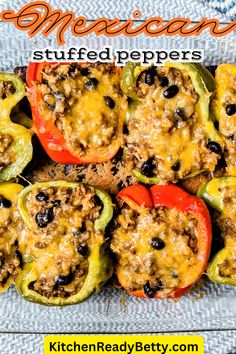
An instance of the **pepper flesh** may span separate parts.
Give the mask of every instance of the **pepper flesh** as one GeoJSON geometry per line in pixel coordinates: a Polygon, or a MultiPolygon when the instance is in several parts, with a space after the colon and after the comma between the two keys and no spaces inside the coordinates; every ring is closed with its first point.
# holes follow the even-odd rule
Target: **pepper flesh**
{"type": "MultiPolygon", "coordinates": [[[[236,177],[223,177],[221,178],[215,178],[203,185],[199,188],[198,195],[206,201],[212,207],[220,213],[222,217],[229,218],[235,225],[235,221],[232,217],[231,213],[234,213],[233,208],[229,212],[225,207],[224,202],[224,198],[222,192],[224,188],[232,187],[236,187],[236,177]]],[[[223,231],[222,234],[225,243],[224,248],[219,251],[213,258],[209,264],[207,268],[207,274],[209,278],[213,281],[218,283],[231,285],[236,286],[235,274],[232,275],[235,277],[227,277],[220,274],[220,268],[229,257],[235,258],[234,264],[235,264],[234,268],[236,268],[236,246],[235,235],[225,234],[225,236],[223,231]]],[[[219,227],[222,228],[222,220],[219,227]]]]}
{"type": "MultiPolygon", "coordinates": [[[[38,86],[42,81],[42,72],[46,66],[51,65],[51,67],[55,67],[59,65],[59,63],[30,63],[27,72],[27,83],[29,88],[30,88],[28,96],[30,102],[33,115],[34,127],[41,143],[47,153],[51,158],[53,160],[60,163],[80,164],[87,163],[96,163],[108,161],[118,152],[123,140],[122,134],[124,121],[122,109],[120,104],[120,114],[116,130],[116,135],[109,145],[104,147],[88,150],[82,155],[78,154],[70,148],[62,131],[57,128],[54,121],[52,113],[47,111],[44,107],[43,102],[43,98],[38,86]]],[[[120,68],[117,67],[115,72],[120,73],[120,68]]],[[[83,64],[80,63],[75,63],[79,66],[83,64]]]]}
{"type": "MultiPolygon", "coordinates": [[[[209,110],[210,98],[215,89],[215,83],[214,79],[206,68],[199,64],[173,63],[165,63],[165,67],[177,69],[188,74],[195,90],[199,97],[196,107],[197,112],[200,118],[202,129],[203,127],[205,133],[209,140],[218,143],[222,148],[224,144],[222,139],[217,132],[214,127],[213,121],[210,119],[209,110]]],[[[131,121],[131,130],[132,128],[132,124],[137,124],[136,121],[132,123],[132,116],[141,103],[145,103],[145,99],[138,97],[135,91],[136,84],[140,76],[140,74],[151,67],[141,67],[134,63],[128,63],[124,68],[122,74],[121,88],[126,95],[132,99],[127,115],[127,125],[131,121]]],[[[162,176],[154,174],[153,176],[144,175],[140,169],[135,168],[133,171],[133,175],[142,183],[151,184],[159,183],[162,179],[170,181],[176,182],[172,177],[162,176]]],[[[187,171],[190,167],[189,162],[185,162],[191,157],[191,150],[186,154],[188,155],[182,153],[183,159],[182,164],[186,166],[187,171]]],[[[182,179],[197,175],[204,170],[200,168],[193,171],[190,168],[190,173],[178,179],[182,179]]],[[[166,161],[171,158],[171,151],[165,159],[166,161]]],[[[159,110],[159,106],[155,106],[155,110],[159,110]]],[[[161,152],[157,153],[161,155],[161,152]]],[[[216,164],[211,169],[217,165],[216,164]]],[[[161,143],[161,136],[160,141],[161,143]]]]}
{"type": "MultiPolygon", "coordinates": [[[[7,215],[4,215],[5,213],[4,207],[0,209],[1,221],[6,222],[6,217],[12,218],[14,212],[16,215],[16,211],[17,199],[18,195],[23,188],[21,185],[14,183],[0,183],[0,195],[6,199],[11,202],[11,206],[7,210],[7,215]]],[[[1,234],[0,250],[1,258],[6,254],[11,257],[12,250],[17,249],[15,243],[18,239],[17,234],[19,230],[14,229],[12,234],[9,233],[11,229],[7,230],[8,235],[1,234]]],[[[14,282],[14,275],[9,274],[7,281],[3,284],[0,285],[0,293],[6,291],[14,282]]],[[[0,274],[1,272],[1,267],[4,266],[4,260],[0,268],[0,274]]],[[[20,267],[20,259],[19,263],[18,267],[20,267]]],[[[14,256],[15,258],[19,258],[15,255],[14,256]]]]}
{"type": "Polygon", "coordinates": [[[23,170],[26,166],[31,160],[33,151],[31,141],[32,131],[19,124],[13,123],[10,116],[12,110],[25,95],[25,90],[24,85],[20,78],[13,74],[0,73],[0,81],[8,81],[12,83],[14,87],[15,92],[11,94],[7,97],[0,100],[0,110],[1,114],[0,129],[0,133],[4,135],[6,134],[11,136],[13,140],[9,147],[9,152],[13,154],[15,160],[9,165],[4,167],[0,172],[0,181],[8,181],[18,176],[23,170]]]}
{"type": "MultiPolygon", "coordinates": [[[[91,240],[90,248],[90,252],[87,259],[88,261],[88,272],[85,280],[82,286],[77,293],[66,298],[54,297],[46,297],[36,292],[30,285],[38,279],[37,262],[29,255],[24,255],[24,264],[22,272],[16,277],[16,287],[20,295],[21,295],[27,300],[45,305],[49,305],[61,306],[74,304],[85,300],[102,286],[108,279],[111,276],[113,269],[111,261],[105,250],[105,240],[104,235],[105,229],[112,217],[113,211],[111,199],[107,193],[99,189],[95,189],[95,193],[102,203],[103,204],[103,208],[99,216],[94,223],[94,227],[97,237],[95,233],[95,238],[91,240]],[[100,236],[102,232],[103,237],[100,236]]],[[[20,194],[18,204],[22,217],[28,228],[27,232],[32,229],[31,221],[27,207],[27,199],[30,193],[36,189],[53,188],[67,188],[72,189],[81,184],[75,182],[55,181],[35,184],[24,189],[20,194]]],[[[20,245],[24,250],[24,239],[20,245]]]]}
{"type": "MultiPolygon", "coordinates": [[[[210,252],[212,232],[211,229],[211,222],[208,210],[204,202],[200,198],[190,195],[177,186],[171,185],[154,185],[149,190],[142,185],[134,185],[124,189],[118,194],[118,198],[134,208],[140,207],[151,208],[158,208],[163,207],[169,209],[175,208],[179,211],[188,213],[194,216],[198,222],[197,227],[198,241],[197,245],[198,249],[197,257],[198,269],[194,282],[185,286],[185,287],[175,289],[168,293],[161,290],[156,292],[155,298],[177,298],[187,293],[193,287],[195,283],[202,275],[207,264],[210,252]]],[[[126,282],[125,270],[123,270],[121,265],[117,264],[116,269],[117,274],[120,284],[130,293],[135,296],[145,298],[146,296],[143,289],[130,291],[129,286],[126,282]]]]}

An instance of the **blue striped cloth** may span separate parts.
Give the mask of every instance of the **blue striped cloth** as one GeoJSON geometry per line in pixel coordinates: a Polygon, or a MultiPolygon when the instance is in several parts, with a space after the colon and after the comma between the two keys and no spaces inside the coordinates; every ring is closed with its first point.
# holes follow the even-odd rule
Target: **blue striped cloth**
{"type": "Polygon", "coordinates": [[[222,14],[226,16],[232,20],[235,20],[236,18],[236,0],[202,0],[202,2],[209,6],[213,8],[222,14]]]}

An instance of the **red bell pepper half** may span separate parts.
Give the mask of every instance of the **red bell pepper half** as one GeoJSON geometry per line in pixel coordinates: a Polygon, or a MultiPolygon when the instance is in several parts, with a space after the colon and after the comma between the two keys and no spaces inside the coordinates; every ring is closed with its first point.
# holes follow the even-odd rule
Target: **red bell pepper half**
{"type": "MultiPolygon", "coordinates": [[[[180,211],[192,214],[198,220],[197,231],[198,238],[197,242],[198,251],[196,255],[199,264],[197,273],[196,274],[195,282],[183,288],[178,288],[167,294],[160,291],[156,293],[155,298],[162,298],[166,297],[171,298],[178,298],[191,290],[196,282],[202,275],[207,265],[210,252],[212,237],[212,227],[209,212],[203,200],[195,196],[191,195],[179,187],[171,184],[163,185],[154,185],[149,189],[142,185],[136,184],[121,190],[118,194],[118,199],[125,201],[129,200],[135,203],[139,206],[150,208],[155,208],[164,207],[169,209],[174,208],[180,211]]],[[[116,270],[119,281],[122,287],[124,288],[130,293],[135,296],[143,298],[147,298],[143,289],[134,291],[128,291],[128,284],[125,284],[125,278],[123,275],[123,268],[118,264],[116,270]]]]}
{"type": "MultiPolygon", "coordinates": [[[[117,139],[113,140],[104,152],[99,152],[96,150],[87,152],[83,157],[74,155],[68,148],[64,135],[55,125],[51,112],[45,111],[43,103],[43,98],[41,93],[36,84],[42,83],[42,74],[43,70],[46,65],[56,66],[60,63],[36,63],[30,62],[27,71],[26,79],[28,88],[28,98],[30,102],[33,118],[34,129],[44,149],[52,160],[59,163],[72,164],[96,163],[108,161],[116,154],[120,147],[121,143],[121,138],[123,126],[123,122],[119,124],[117,135],[117,139]]],[[[116,69],[121,70],[118,66],[116,69]]]]}

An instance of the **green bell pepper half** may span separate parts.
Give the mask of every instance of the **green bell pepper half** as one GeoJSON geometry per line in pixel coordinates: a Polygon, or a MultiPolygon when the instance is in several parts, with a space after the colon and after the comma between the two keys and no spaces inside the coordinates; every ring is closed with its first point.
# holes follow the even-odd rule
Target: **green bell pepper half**
{"type": "MultiPolygon", "coordinates": [[[[85,281],[78,293],[67,298],[52,297],[48,298],[43,296],[30,288],[31,283],[37,280],[38,276],[36,265],[36,263],[30,255],[25,255],[24,259],[25,263],[22,270],[15,280],[17,292],[26,300],[49,306],[64,306],[78,303],[85,300],[95,292],[99,290],[104,283],[110,278],[113,272],[113,265],[111,260],[106,251],[105,236],[103,240],[100,239],[92,241],[90,254],[87,259],[89,264],[88,273],[85,281]]],[[[44,182],[31,185],[23,189],[18,198],[18,206],[22,217],[28,227],[31,228],[31,223],[26,204],[27,198],[30,192],[34,189],[38,189],[51,187],[58,188],[62,187],[69,188],[74,188],[81,183],[62,181],[53,181],[51,182],[44,182]]],[[[104,191],[100,189],[94,189],[96,194],[103,204],[103,208],[99,217],[94,223],[95,231],[101,231],[104,233],[106,227],[113,215],[113,208],[110,196],[104,191]]]]}
{"type": "MultiPolygon", "coordinates": [[[[209,108],[211,95],[216,89],[215,80],[211,74],[202,64],[197,63],[165,62],[164,66],[175,68],[181,71],[186,70],[191,79],[194,87],[199,96],[198,106],[203,125],[210,140],[217,142],[223,147],[223,141],[214,126],[214,123],[210,115],[209,108]]],[[[142,104],[143,99],[140,99],[135,92],[135,88],[139,75],[149,67],[145,66],[141,66],[137,63],[132,63],[130,62],[123,68],[121,80],[121,88],[124,94],[131,98],[131,103],[126,115],[127,124],[133,112],[139,104],[142,104]]],[[[161,181],[158,176],[151,177],[147,177],[138,170],[136,168],[132,173],[140,182],[148,184],[155,184],[161,181]]],[[[201,170],[188,175],[183,179],[189,178],[197,175],[205,171],[201,170]]]]}
{"type": "Polygon", "coordinates": [[[0,99],[0,110],[1,114],[0,125],[0,134],[5,134],[9,135],[13,138],[13,142],[11,144],[8,149],[15,157],[14,161],[9,165],[4,167],[0,172],[0,181],[8,181],[18,176],[32,159],[33,148],[31,142],[32,135],[32,131],[23,126],[19,124],[17,118],[15,124],[11,119],[11,113],[13,109],[21,100],[26,94],[24,84],[20,78],[17,75],[8,73],[0,73],[0,81],[9,81],[13,84],[15,92],[11,94],[7,97],[3,99],[0,99]]]}
{"type": "MultiPolygon", "coordinates": [[[[215,178],[200,187],[198,191],[198,196],[205,200],[208,204],[220,213],[224,215],[224,202],[222,194],[220,190],[225,187],[230,186],[236,186],[236,177],[223,177],[219,178],[215,178]]],[[[224,261],[235,251],[226,246],[218,252],[213,258],[209,264],[207,268],[207,274],[209,278],[213,281],[218,283],[231,285],[236,286],[236,279],[232,279],[228,277],[221,276],[219,270],[219,266],[224,263],[224,261]]]]}

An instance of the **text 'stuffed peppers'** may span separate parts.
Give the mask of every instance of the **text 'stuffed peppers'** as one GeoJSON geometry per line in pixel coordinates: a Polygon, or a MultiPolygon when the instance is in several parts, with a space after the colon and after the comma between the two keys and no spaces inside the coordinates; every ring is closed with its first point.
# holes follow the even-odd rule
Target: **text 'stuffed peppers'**
{"type": "Polygon", "coordinates": [[[19,248],[23,258],[23,269],[16,279],[16,287],[19,293],[27,300],[46,305],[56,305],[60,306],[74,304],[85,300],[102,286],[112,274],[113,270],[112,263],[106,251],[105,229],[113,214],[112,202],[108,194],[101,190],[79,183],[60,181],[37,183],[26,188],[20,193],[18,205],[23,219],[27,226],[20,239],[19,248]]]}
{"type": "Polygon", "coordinates": [[[210,117],[209,106],[212,94],[215,90],[215,83],[214,79],[207,69],[199,64],[179,63],[167,62],[163,67],[144,67],[134,63],[127,63],[122,72],[121,89],[131,100],[127,114],[126,121],[129,133],[127,135],[127,147],[124,154],[126,161],[131,163],[135,177],[142,182],[148,184],[157,183],[161,180],[172,182],[199,174],[205,170],[214,171],[223,150],[224,144],[217,131],[210,117]]]}
{"type": "Polygon", "coordinates": [[[20,192],[24,188],[20,185],[15,183],[0,183],[0,292],[7,290],[9,286],[13,283],[16,276],[20,271],[21,265],[21,258],[18,252],[18,241],[19,235],[23,227],[23,223],[19,213],[17,209],[17,198],[20,192]]]}
{"type": "Polygon", "coordinates": [[[236,193],[236,177],[224,177],[220,178],[215,178],[199,188],[198,195],[203,199],[217,211],[215,219],[222,236],[224,243],[224,248],[219,251],[213,258],[209,264],[207,270],[208,277],[213,281],[224,284],[232,285],[236,286],[236,211],[236,207],[235,203],[236,193]]]}
{"type": "Polygon", "coordinates": [[[13,74],[0,73],[0,151],[0,181],[8,181],[18,176],[32,159],[32,146],[31,142],[32,132],[24,126],[17,123],[18,118],[14,123],[11,114],[13,109],[21,100],[26,94],[24,85],[20,78],[13,74]]]}
{"type": "Polygon", "coordinates": [[[212,234],[209,212],[204,202],[199,198],[191,195],[175,185],[153,185],[150,189],[138,184],[123,189],[118,195],[121,210],[116,220],[116,226],[112,232],[111,248],[117,257],[116,272],[121,286],[134,296],[150,298],[178,298],[191,290],[204,271],[208,261],[210,251],[212,234]]]}

